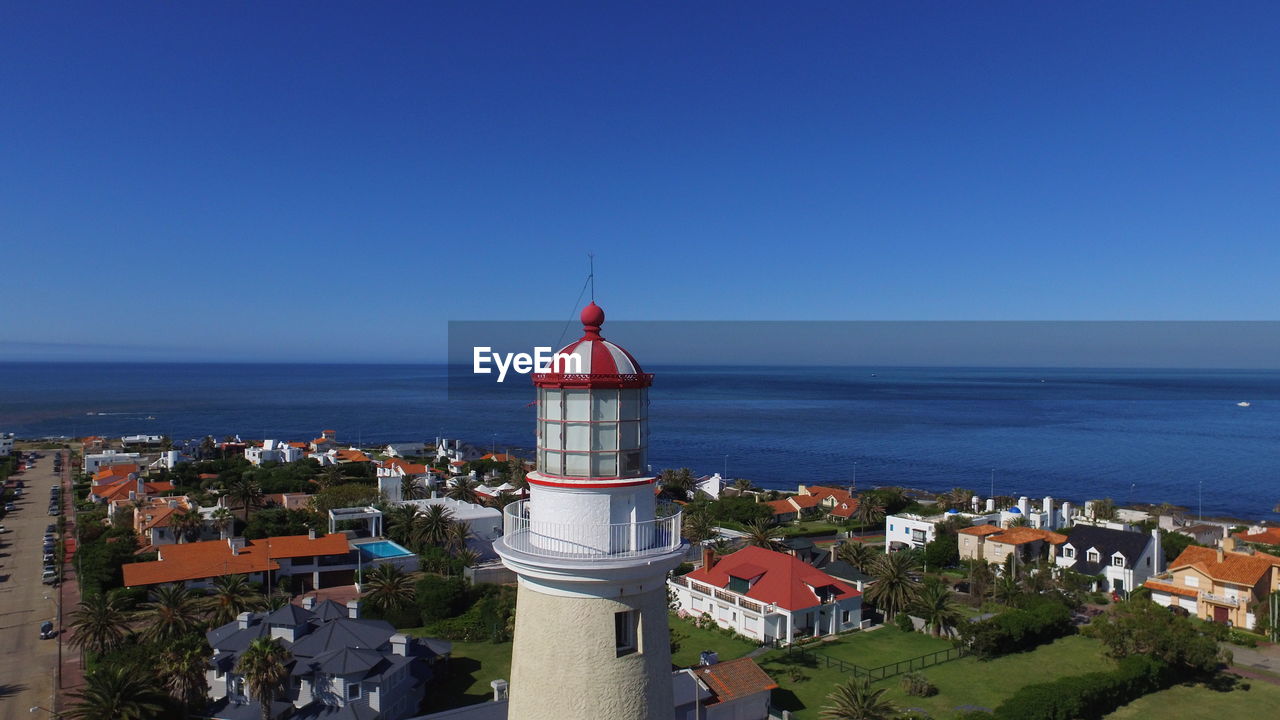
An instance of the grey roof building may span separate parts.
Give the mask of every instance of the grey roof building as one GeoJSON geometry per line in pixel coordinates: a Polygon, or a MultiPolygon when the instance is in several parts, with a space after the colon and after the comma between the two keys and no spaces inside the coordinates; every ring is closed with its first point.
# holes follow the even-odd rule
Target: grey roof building
{"type": "Polygon", "coordinates": [[[241,655],[257,637],[275,638],[290,651],[289,681],[281,700],[273,705],[273,713],[282,715],[292,708],[291,720],[401,720],[416,714],[437,661],[448,656],[452,646],[437,639],[424,644],[398,632],[386,621],[359,618],[359,602],[343,606],[327,600],[317,606],[303,607],[290,604],[271,612],[241,613],[237,620],[209,631],[206,636],[213,652],[208,678],[212,703],[207,716],[219,720],[260,720],[261,704],[249,697],[243,678],[234,670],[241,655]]]}

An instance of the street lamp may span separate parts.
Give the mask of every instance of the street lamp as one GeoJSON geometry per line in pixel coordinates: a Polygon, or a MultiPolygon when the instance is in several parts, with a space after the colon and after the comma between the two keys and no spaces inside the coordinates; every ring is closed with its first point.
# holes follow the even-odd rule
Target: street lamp
{"type": "Polygon", "coordinates": [[[43,707],[41,706],[33,706],[29,708],[29,713],[36,713],[37,710],[41,710],[48,713],[52,716],[60,719],[63,717],[61,714],[43,707]]]}

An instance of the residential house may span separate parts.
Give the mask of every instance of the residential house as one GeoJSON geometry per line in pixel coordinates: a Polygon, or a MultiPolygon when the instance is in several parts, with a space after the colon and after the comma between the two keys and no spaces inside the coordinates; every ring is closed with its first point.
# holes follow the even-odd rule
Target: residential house
{"type": "Polygon", "coordinates": [[[290,604],[274,611],[240,614],[235,620],[205,633],[213,652],[207,678],[211,703],[205,715],[215,720],[257,720],[263,716],[260,703],[251,697],[243,676],[237,670],[237,662],[253,641],[263,637],[275,639],[289,651],[288,679],[281,697],[272,707],[272,717],[288,716],[293,720],[401,720],[417,713],[428,685],[448,653],[448,643],[434,640],[421,641],[400,633],[387,621],[360,618],[358,600],[345,607],[328,600],[308,608],[290,604]]]}
{"type": "Polygon", "coordinates": [[[851,586],[791,555],[761,548],[750,546],[715,561],[710,549],[704,550],[704,566],[686,575],[669,579],[669,585],[681,613],[696,616],[708,615],[720,626],[763,642],[790,642],[798,636],[822,636],[860,627],[862,618],[861,593],[851,586]]]}
{"type": "Polygon", "coordinates": [[[859,504],[859,499],[851,494],[848,490],[826,486],[811,486],[799,485],[799,491],[800,495],[809,495],[819,498],[821,511],[830,520],[841,522],[850,520],[856,512],[859,504]]]}
{"type": "Polygon", "coordinates": [[[957,522],[965,526],[983,524],[992,524],[998,522],[999,512],[985,514],[967,513],[953,509],[945,512],[929,515],[905,513],[887,516],[885,520],[885,549],[886,553],[904,549],[921,549],[937,537],[937,526],[949,522],[957,522]]]}
{"type": "Polygon", "coordinates": [[[114,509],[119,509],[121,503],[140,502],[167,492],[173,492],[175,488],[172,483],[165,481],[149,482],[135,473],[131,473],[125,477],[93,485],[88,493],[88,499],[93,502],[108,505],[114,509]]]}
{"type": "Polygon", "coordinates": [[[1246,532],[1238,533],[1234,535],[1237,541],[1253,545],[1276,546],[1280,546],[1280,527],[1251,526],[1246,532]]]}
{"type": "Polygon", "coordinates": [[[315,495],[301,492],[291,493],[273,493],[263,495],[263,508],[282,508],[288,510],[307,510],[312,508],[315,495]]]}
{"type": "Polygon", "coordinates": [[[1199,523],[1177,527],[1173,531],[1192,538],[1196,543],[1212,547],[1218,545],[1221,540],[1227,536],[1229,528],[1221,525],[1206,523],[1199,523]]]}
{"type": "Polygon", "coordinates": [[[1058,545],[1055,565],[1068,568],[1087,576],[1098,577],[1098,589],[1124,595],[1141,585],[1150,577],[1160,574],[1163,562],[1160,531],[1154,528],[1150,533],[1078,524],[1073,529],[1065,542],[1058,545]]]}
{"type": "Polygon", "coordinates": [[[696,479],[694,485],[694,491],[695,495],[700,494],[712,500],[718,500],[722,494],[729,486],[725,479],[721,477],[719,473],[711,475],[705,475],[696,479]]]}
{"type": "Polygon", "coordinates": [[[0,457],[10,455],[14,449],[15,435],[11,432],[0,433],[0,457]]]}
{"type": "Polygon", "coordinates": [[[1202,619],[1252,630],[1258,622],[1253,609],[1280,589],[1280,558],[1239,544],[1232,537],[1224,539],[1218,548],[1189,546],[1170,564],[1168,573],[1147,580],[1144,585],[1151,591],[1153,601],[1163,606],[1180,607],[1202,619]]]}
{"type": "Polygon", "coordinates": [[[266,439],[262,446],[256,446],[248,447],[244,453],[246,459],[252,464],[256,466],[266,462],[288,463],[302,459],[303,451],[287,443],[272,439],[266,439]]]}
{"type": "Polygon", "coordinates": [[[817,496],[796,494],[787,496],[781,499],[763,503],[772,509],[774,522],[783,523],[812,517],[819,514],[821,507],[821,500],[817,496]]]}
{"type": "Polygon", "coordinates": [[[402,498],[402,485],[405,477],[412,477],[427,493],[436,486],[431,483],[431,478],[436,476],[432,473],[432,468],[424,464],[412,463],[396,458],[392,458],[376,464],[376,473],[380,493],[389,503],[398,503],[405,499],[413,498],[402,498]]]}
{"type": "Polygon", "coordinates": [[[83,460],[83,472],[90,474],[97,473],[101,468],[116,465],[132,464],[136,469],[141,463],[143,456],[139,453],[126,453],[113,450],[106,450],[102,452],[85,454],[83,460]]]}
{"type": "Polygon", "coordinates": [[[193,587],[207,587],[213,578],[233,574],[246,575],[252,581],[273,587],[280,578],[289,578],[298,592],[352,584],[361,558],[350,546],[346,536],[338,533],[319,536],[314,531],[306,535],[277,537],[251,540],[242,537],[160,546],[156,561],[127,564],[123,566],[124,585],[128,587],[143,587],[183,581],[193,587]]]}
{"type": "Polygon", "coordinates": [[[1011,556],[1015,558],[1015,562],[1021,566],[1027,566],[1042,560],[1053,562],[1056,554],[1055,548],[1067,541],[1067,536],[1051,531],[1022,526],[1003,529],[987,523],[957,531],[959,558],[1002,564],[1011,556]]]}
{"type": "Polygon", "coordinates": [[[146,498],[138,507],[130,500],[118,500],[113,503],[113,510],[108,517],[113,517],[117,510],[131,510],[133,528],[145,548],[150,549],[159,546],[177,543],[180,539],[173,527],[174,515],[198,506],[187,496],[146,498]]]}
{"type": "Polygon", "coordinates": [[[389,443],[383,450],[384,454],[392,458],[418,457],[425,456],[427,452],[426,443],[419,442],[415,443],[409,442],[404,442],[400,443],[389,443]]]}

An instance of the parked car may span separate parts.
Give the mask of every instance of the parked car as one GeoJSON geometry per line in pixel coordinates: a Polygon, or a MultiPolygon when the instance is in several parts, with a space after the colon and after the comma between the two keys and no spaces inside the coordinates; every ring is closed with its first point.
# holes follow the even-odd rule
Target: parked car
{"type": "Polygon", "coordinates": [[[6,512],[12,512],[16,510],[16,506],[11,502],[5,504],[4,508],[6,512]]]}
{"type": "Polygon", "coordinates": [[[0,524],[0,534],[7,533],[8,531],[6,527],[2,524],[0,524]]]}
{"type": "Polygon", "coordinates": [[[54,635],[54,627],[52,621],[44,621],[40,627],[40,639],[51,639],[54,635]]]}
{"type": "Polygon", "coordinates": [[[42,576],[42,584],[51,585],[57,584],[58,580],[56,571],[46,570],[42,576]]]}
{"type": "Polygon", "coordinates": [[[56,524],[49,524],[46,528],[46,533],[51,535],[56,532],[56,524]]]}

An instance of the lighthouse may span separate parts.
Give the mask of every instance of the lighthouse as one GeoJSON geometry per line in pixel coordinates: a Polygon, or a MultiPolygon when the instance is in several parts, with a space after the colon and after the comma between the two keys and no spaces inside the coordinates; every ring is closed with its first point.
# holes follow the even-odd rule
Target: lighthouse
{"type": "Polygon", "coordinates": [[[582,311],[583,336],[559,352],[577,359],[559,358],[547,372],[533,375],[537,396],[537,469],[528,475],[529,499],[504,507],[504,534],[493,544],[504,564],[519,576],[508,715],[523,720],[668,720],[674,715],[665,576],[684,558],[679,509],[656,501],[656,477],[648,475],[646,459],[648,392],[653,376],[644,372],[629,352],[601,336],[604,311],[593,302],[582,311]]]}

